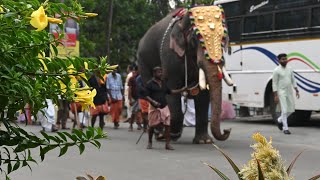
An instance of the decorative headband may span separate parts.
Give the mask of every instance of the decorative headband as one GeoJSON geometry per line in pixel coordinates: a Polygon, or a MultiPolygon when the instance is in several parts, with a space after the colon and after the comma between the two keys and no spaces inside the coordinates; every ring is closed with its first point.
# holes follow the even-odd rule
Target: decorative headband
{"type": "Polygon", "coordinates": [[[191,21],[192,27],[195,32],[200,43],[203,49],[206,59],[215,64],[220,64],[223,60],[223,48],[225,47],[226,41],[228,37],[228,33],[226,24],[224,11],[221,6],[198,6],[194,7],[188,7],[189,16],[191,21]]]}

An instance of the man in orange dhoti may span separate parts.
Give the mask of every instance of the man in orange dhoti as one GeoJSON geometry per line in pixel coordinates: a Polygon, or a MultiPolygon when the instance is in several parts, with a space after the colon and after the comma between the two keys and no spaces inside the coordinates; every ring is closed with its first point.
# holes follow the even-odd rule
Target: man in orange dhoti
{"type": "Polygon", "coordinates": [[[166,97],[167,94],[176,93],[180,93],[186,89],[187,88],[184,88],[176,90],[171,90],[167,87],[166,83],[161,80],[162,74],[162,69],[159,67],[155,67],[153,70],[153,78],[147,83],[146,88],[146,99],[150,102],[148,119],[149,121],[149,140],[148,144],[147,149],[152,149],[152,137],[154,132],[154,128],[160,126],[164,126],[165,130],[165,134],[166,142],[165,148],[168,150],[173,150],[173,148],[170,144],[170,124],[171,118],[169,109],[167,104],[166,97]]]}
{"type": "Polygon", "coordinates": [[[146,90],[142,80],[141,75],[137,75],[139,76],[136,79],[137,88],[138,96],[138,100],[141,112],[143,127],[144,132],[148,131],[147,130],[148,122],[148,118],[149,102],[146,100],[145,96],[145,92],[146,90]]]}
{"type": "Polygon", "coordinates": [[[111,99],[111,104],[110,113],[112,117],[112,120],[114,124],[114,128],[117,129],[118,129],[119,126],[120,116],[122,109],[123,90],[123,86],[121,76],[118,72],[117,74],[115,69],[112,73],[108,74],[107,78],[107,82],[106,86],[108,94],[111,99]]]}

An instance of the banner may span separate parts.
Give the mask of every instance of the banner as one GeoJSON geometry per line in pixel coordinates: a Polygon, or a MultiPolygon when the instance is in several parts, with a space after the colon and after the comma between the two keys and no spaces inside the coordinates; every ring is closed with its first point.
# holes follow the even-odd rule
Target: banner
{"type": "MultiPolygon", "coordinates": [[[[59,28],[57,24],[50,24],[50,31],[57,39],[58,37],[58,33],[65,33],[65,37],[59,41],[63,44],[61,44],[57,47],[58,53],[58,57],[63,58],[61,57],[79,56],[80,54],[79,48],[80,45],[78,37],[79,35],[79,27],[78,23],[73,20],[74,19],[68,18],[64,25],[64,29],[62,30],[59,28]]],[[[52,56],[52,55],[53,54],[49,55],[52,56]]]]}

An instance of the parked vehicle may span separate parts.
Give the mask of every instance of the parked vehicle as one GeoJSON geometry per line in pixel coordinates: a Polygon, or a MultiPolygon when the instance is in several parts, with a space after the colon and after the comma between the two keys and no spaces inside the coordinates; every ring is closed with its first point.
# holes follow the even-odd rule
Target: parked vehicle
{"type": "Polygon", "coordinates": [[[229,100],[238,105],[247,107],[266,108],[270,109],[274,119],[276,118],[275,105],[273,100],[272,83],[272,73],[278,64],[276,56],[281,53],[287,53],[289,62],[288,65],[292,67],[295,72],[295,77],[300,91],[301,97],[295,101],[296,105],[296,112],[291,115],[288,120],[289,122],[310,120],[311,112],[320,110],[320,99],[319,95],[320,89],[320,53],[319,49],[320,45],[320,2],[317,0],[216,0],[215,5],[220,4],[224,9],[229,32],[230,40],[229,52],[224,55],[226,62],[226,67],[235,84],[233,87],[223,86],[224,98],[229,100]]]}

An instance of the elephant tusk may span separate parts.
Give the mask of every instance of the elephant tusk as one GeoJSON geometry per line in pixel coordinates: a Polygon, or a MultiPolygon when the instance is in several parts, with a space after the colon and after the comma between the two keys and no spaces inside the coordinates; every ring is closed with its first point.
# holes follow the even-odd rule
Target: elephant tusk
{"type": "Polygon", "coordinates": [[[199,85],[201,90],[207,89],[206,88],[206,79],[204,71],[200,68],[199,71],[199,85]]]}
{"type": "Polygon", "coordinates": [[[233,82],[231,78],[227,72],[224,66],[222,68],[223,78],[224,76],[224,81],[225,81],[227,85],[232,86],[233,86],[234,83],[233,82]]]}

